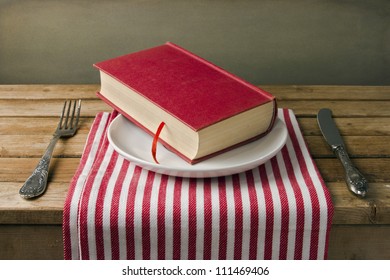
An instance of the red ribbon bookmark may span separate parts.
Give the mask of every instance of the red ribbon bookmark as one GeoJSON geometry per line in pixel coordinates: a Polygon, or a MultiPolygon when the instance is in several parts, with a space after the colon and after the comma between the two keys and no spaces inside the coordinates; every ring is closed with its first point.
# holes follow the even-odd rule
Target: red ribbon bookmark
{"type": "Polygon", "coordinates": [[[158,164],[160,164],[159,163],[156,157],[157,144],[159,137],[160,134],[165,124],[164,122],[161,122],[155,134],[152,145],[152,149],[151,150],[154,161],[158,164]]]}

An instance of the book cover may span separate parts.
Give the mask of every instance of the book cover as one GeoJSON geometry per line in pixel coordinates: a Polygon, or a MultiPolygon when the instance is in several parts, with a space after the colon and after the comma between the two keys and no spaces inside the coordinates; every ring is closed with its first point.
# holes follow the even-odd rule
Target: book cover
{"type": "Polygon", "coordinates": [[[95,64],[98,69],[110,75],[136,92],[174,116],[193,129],[198,130],[239,113],[257,106],[263,103],[273,101],[274,97],[269,93],[247,82],[178,46],[168,41],[166,44],[145,50],[111,59],[95,64]]]}
{"type": "MultiPolygon", "coordinates": [[[[276,115],[276,101],[273,95],[257,87],[171,42],[162,45],[93,64],[97,69],[117,82],[143,98],[146,102],[150,102],[192,130],[198,132],[233,117],[268,103],[273,103],[272,117],[264,130],[247,138],[196,158],[189,158],[175,144],[163,139],[159,140],[189,163],[195,163],[264,136],[272,128],[276,115]]],[[[139,119],[128,112],[116,102],[111,101],[109,95],[99,92],[98,96],[150,134],[154,135],[155,129],[143,124],[139,119]]],[[[240,133],[239,129],[232,133],[240,133]]],[[[119,95],[129,94],[124,92],[119,95]]]]}

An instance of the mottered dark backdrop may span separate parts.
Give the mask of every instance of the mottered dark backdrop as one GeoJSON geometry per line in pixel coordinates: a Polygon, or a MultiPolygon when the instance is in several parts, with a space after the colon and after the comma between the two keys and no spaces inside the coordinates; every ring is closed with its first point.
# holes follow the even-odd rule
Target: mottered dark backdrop
{"type": "Polygon", "coordinates": [[[266,0],[261,1],[205,0],[188,0],[76,1],[72,0],[64,1],[55,0],[9,1],[0,0],[0,84],[79,83],[99,83],[99,73],[91,66],[95,62],[172,41],[255,84],[285,84],[390,85],[390,1],[384,0],[367,1],[359,0],[354,1],[266,0]]]}

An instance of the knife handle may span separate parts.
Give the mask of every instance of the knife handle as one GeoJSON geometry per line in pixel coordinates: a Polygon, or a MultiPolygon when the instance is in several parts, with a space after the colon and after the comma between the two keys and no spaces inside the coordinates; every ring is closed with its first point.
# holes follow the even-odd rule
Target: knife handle
{"type": "Polygon", "coordinates": [[[332,146],[333,151],[340,160],[345,170],[345,176],[346,182],[350,191],[360,197],[365,197],[368,189],[368,182],[360,171],[354,166],[349,157],[343,145],[338,145],[336,146],[332,146]]]}

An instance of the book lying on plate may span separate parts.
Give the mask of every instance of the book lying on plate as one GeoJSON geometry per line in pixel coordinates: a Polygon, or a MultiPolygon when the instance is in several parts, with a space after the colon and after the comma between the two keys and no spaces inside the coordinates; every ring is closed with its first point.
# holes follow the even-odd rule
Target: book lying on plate
{"type": "MultiPolygon", "coordinates": [[[[162,45],[93,64],[100,71],[101,85],[100,90],[97,94],[100,98],[138,126],[150,134],[167,148],[188,162],[193,164],[257,139],[265,135],[272,129],[277,114],[276,101],[274,96],[175,44],[169,42],[162,45]]],[[[152,151],[154,147],[144,147],[152,151]]]]}

